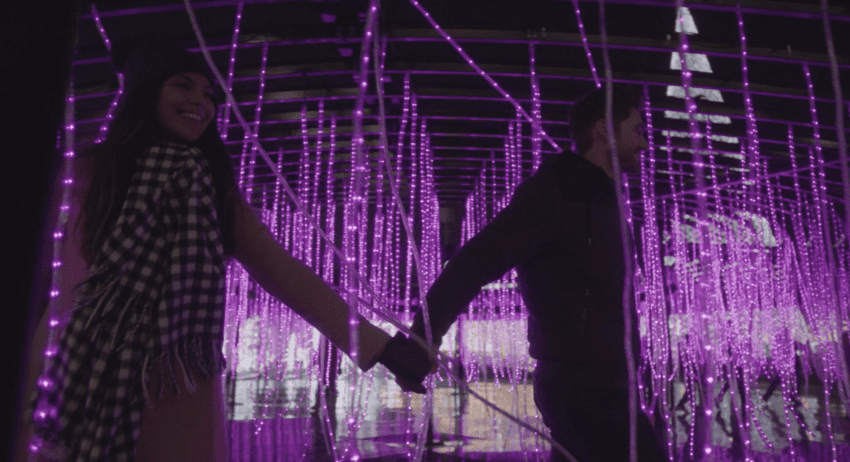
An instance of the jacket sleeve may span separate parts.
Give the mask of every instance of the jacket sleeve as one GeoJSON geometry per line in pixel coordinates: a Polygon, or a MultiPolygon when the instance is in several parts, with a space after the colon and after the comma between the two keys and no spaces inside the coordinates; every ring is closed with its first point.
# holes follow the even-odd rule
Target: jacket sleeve
{"type": "MultiPolygon", "coordinates": [[[[516,190],[509,204],[488,224],[481,231],[468,241],[448,263],[429,290],[426,298],[434,345],[440,346],[443,336],[458,316],[478,294],[483,286],[498,279],[510,270],[538,252],[548,242],[554,239],[558,231],[557,227],[553,226],[555,213],[561,197],[554,179],[538,171],[536,175],[523,182],[516,190]]],[[[416,314],[411,328],[414,333],[425,339],[423,314],[420,309],[416,314]]]]}
{"type": "MultiPolygon", "coordinates": [[[[321,332],[338,348],[350,356],[348,304],[310,268],[295,258],[280,245],[248,204],[241,200],[237,204],[236,242],[235,257],[262,288],[285,304],[321,332]]],[[[374,365],[390,338],[388,334],[360,316],[358,333],[359,345],[357,364],[364,371],[374,365]]]]}

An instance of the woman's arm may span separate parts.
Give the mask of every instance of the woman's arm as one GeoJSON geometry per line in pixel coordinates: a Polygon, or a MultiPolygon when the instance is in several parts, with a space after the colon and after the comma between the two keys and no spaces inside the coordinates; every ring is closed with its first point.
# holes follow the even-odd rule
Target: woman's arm
{"type": "MultiPolygon", "coordinates": [[[[279,244],[249,205],[240,199],[237,203],[235,257],[262,288],[289,307],[328,338],[337,348],[349,354],[349,316],[347,303],[310,268],[295,258],[279,244]]],[[[359,339],[358,365],[363,371],[375,364],[390,339],[389,335],[360,316],[358,335],[359,339]]]]}

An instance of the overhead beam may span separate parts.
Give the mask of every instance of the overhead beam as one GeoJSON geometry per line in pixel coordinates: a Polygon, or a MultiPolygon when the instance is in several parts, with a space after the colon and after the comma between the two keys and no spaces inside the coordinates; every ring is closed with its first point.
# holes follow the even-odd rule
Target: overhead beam
{"type": "MultiPolygon", "coordinates": [[[[822,12],[818,5],[762,0],[741,0],[741,11],[745,14],[755,14],[767,16],[789,17],[806,19],[821,20],[822,12]]],[[[103,18],[142,14],[183,11],[185,8],[181,3],[169,5],[161,5],[145,7],[121,9],[109,11],[101,9],[99,16],[103,18]]],[[[732,12],[736,11],[736,0],[690,0],[685,2],[685,6],[694,9],[701,9],[732,12]]],[[[216,1],[196,2],[191,6],[196,10],[223,7],[234,7],[241,1],[246,5],[274,3],[285,3],[286,0],[214,0],[216,1]]],[[[605,0],[611,4],[619,4],[640,5],[656,7],[671,7],[671,2],[667,0],[605,0]]],[[[833,21],[850,22],[850,8],[845,6],[829,5],[828,12],[833,21]]],[[[94,15],[90,12],[79,15],[82,20],[92,20],[94,15]]],[[[582,2],[598,4],[598,0],[578,0],[582,2]]]]}
{"type": "MultiPolygon", "coordinates": [[[[755,14],[767,16],[790,17],[804,19],[822,20],[822,11],[819,5],[763,0],[740,0],[741,12],[745,14],[755,14]]],[[[689,0],[684,2],[684,6],[693,9],[701,9],[717,11],[736,12],[738,0],[689,0]]],[[[671,2],[667,0],[606,0],[606,3],[638,5],[664,7],[671,7],[671,2]]],[[[837,21],[850,22],[850,8],[843,6],[829,5],[828,10],[831,19],[837,21]]],[[[582,2],[598,4],[598,0],[578,0],[582,2]]]]}
{"type": "MultiPolygon", "coordinates": [[[[459,43],[527,44],[531,43],[537,46],[557,45],[583,47],[581,34],[576,33],[567,33],[547,32],[545,36],[528,37],[527,33],[522,31],[471,29],[448,29],[444,31],[459,43]]],[[[747,59],[785,62],[801,64],[806,63],[824,66],[829,66],[829,58],[827,54],[796,52],[789,53],[787,49],[772,49],[760,47],[747,47],[747,59]]],[[[608,47],[614,49],[630,49],[668,53],[679,50],[677,40],[663,40],[640,37],[632,37],[608,35],[608,47]]],[[[437,32],[429,28],[419,29],[389,29],[385,32],[390,41],[409,42],[440,42],[445,40],[437,32]]],[[[740,59],[739,47],[702,41],[695,37],[689,40],[690,53],[702,53],[712,56],[740,59]]],[[[601,48],[601,35],[587,35],[588,42],[595,48],[601,48]]],[[[850,68],[850,57],[838,57],[839,67],[850,68]]]]}

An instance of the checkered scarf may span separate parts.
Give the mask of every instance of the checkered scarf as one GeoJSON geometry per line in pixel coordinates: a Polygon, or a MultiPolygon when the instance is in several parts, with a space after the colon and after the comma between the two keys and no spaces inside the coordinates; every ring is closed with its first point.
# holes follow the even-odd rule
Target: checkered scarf
{"type": "Polygon", "coordinates": [[[41,440],[41,451],[45,456],[74,461],[133,461],[144,405],[152,406],[148,388],[152,368],[158,368],[162,380],[155,395],[162,397],[167,389],[178,394],[174,368],[181,367],[188,391],[196,389],[190,372],[208,378],[224,370],[225,362],[222,353],[225,269],[225,258],[214,205],[215,194],[207,162],[197,148],[168,143],[149,148],[139,159],[119,218],[80,286],[74,310],[60,340],[57,353],[50,359],[31,403],[37,438],[41,440]]]}

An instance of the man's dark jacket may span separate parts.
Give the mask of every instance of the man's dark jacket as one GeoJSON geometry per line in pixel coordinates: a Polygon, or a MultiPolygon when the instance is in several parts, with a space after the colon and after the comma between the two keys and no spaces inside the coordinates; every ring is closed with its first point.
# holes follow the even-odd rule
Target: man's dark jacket
{"type": "MultiPolygon", "coordinates": [[[[626,389],[628,382],[624,345],[624,318],[622,304],[624,268],[618,209],[613,183],[601,168],[573,153],[565,152],[546,159],[535,173],[517,188],[508,206],[475,236],[468,241],[448,263],[426,295],[433,336],[437,344],[453,322],[485,285],[500,278],[513,267],[517,269],[519,289],[529,313],[528,330],[531,357],[556,364],[565,372],[564,380],[577,385],[626,389]]],[[[424,338],[424,324],[421,311],[414,318],[413,331],[424,338]]],[[[633,351],[639,352],[636,317],[632,316],[633,351]]]]}

